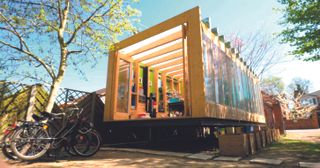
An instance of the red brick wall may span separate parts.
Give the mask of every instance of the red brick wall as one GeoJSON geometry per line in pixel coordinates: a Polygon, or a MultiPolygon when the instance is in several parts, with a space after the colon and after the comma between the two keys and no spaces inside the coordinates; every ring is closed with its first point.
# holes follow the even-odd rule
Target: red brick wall
{"type": "Polygon", "coordinates": [[[313,112],[312,117],[308,119],[299,119],[295,121],[293,120],[285,120],[285,125],[286,129],[312,129],[319,128],[319,126],[318,117],[316,112],[313,112]]]}
{"type": "Polygon", "coordinates": [[[282,109],[279,103],[267,104],[265,102],[264,106],[264,110],[266,121],[267,126],[270,128],[274,128],[279,129],[281,134],[284,134],[284,125],[283,114],[282,109]]]}

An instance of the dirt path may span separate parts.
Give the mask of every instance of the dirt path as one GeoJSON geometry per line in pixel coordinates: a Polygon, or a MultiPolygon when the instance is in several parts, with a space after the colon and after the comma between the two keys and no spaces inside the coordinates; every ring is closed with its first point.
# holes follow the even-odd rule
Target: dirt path
{"type": "Polygon", "coordinates": [[[310,142],[315,142],[320,143],[320,129],[303,129],[301,130],[287,130],[287,133],[286,138],[289,139],[296,140],[300,140],[310,142]]]}
{"type": "Polygon", "coordinates": [[[238,162],[223,162],[210,160],[208,161],[196,160],[178,157],[162,156],[149,154],[145,154],[133,152],[107,151],[100,151],[95,156],[88,158],[66,157],[62,156],[57,160],[43,160],[32,163],[20,162],[14,162],[10,161],[8,162],[12,167],[23,168],[58,168],[62,167],[75,168],[90,168],[94,167],[99,168],[115,167],[126,168],[150,167],[154,168],[177,167],[227,167],[242,167],[246,168],[255,167],[274,167],[272,166],[253,164],[248,163],[250,159],[260,157],[258,158],[280,159],[285,161],[280,167],[297,167],[297,163],[302,161],[319,162],[320,154],[320,143],[318,143],[320,136],[320,129],[317,130],[311,130],[289,131],[287,133],[287,137],[278,143],[272,145],[255,155],[244,159],[238,162]],[[298,140],[305,140],[308,142],[296,141],[298,140]]]}

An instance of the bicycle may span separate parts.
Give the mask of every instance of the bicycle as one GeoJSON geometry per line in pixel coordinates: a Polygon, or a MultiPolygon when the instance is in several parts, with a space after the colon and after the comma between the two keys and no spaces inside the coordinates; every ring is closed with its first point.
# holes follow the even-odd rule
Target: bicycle
{"type": "Polygon", "coordinates": [[[38,124],[34,124],[24,125],[15,131],[12,137],[12,141],[10,146],[13,152],[16,156],[22,160],[33,160],[37,159],[41,157],[50,150],[54,150],[62,148],[64,146],[69,152],[71,148],[77,155],[82,156],[91,156],[95,154],[99,149],[101,145],[101,139],[99,134],[95,130],[92,125],[80,119],[80,116],[84,109],[73,108],[70,115],[67,118],[67,123],[55,134],[51,133],[49,128],[53,127],[54,121],[60,118],[66,114],[60,113],[57,114],[45,112],[41,112],[39,116],[32,116],[38,121],[42,121],[47,120],[47,122],[39,122],[38,124]],[[94,144],[93,150],[89,150],[91,145],[94,144]]]}

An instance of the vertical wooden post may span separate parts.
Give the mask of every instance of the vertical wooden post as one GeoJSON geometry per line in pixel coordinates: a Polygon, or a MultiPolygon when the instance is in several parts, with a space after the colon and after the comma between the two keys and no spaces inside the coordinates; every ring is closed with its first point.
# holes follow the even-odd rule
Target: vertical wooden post
{"type": "Polygon", "coordinates": [[[132,93],[132,86],[133,80],[132,82],[133,78],[133,71],[132,64],[133,63],[129,62],[130,66],[129,64],[129,81],[128,96],[128,110],[129,118],[130,120],[131,109],[132,93]]]}
{"type": "Polygon", "coordinates": [[[177,84],[178,88],[177,86],[177,91],[180,95],[181,94],[181,90],[180,81],[178,78],[177,82],[178,80],[177,84]]]}
{"type": "Polygon", "coordinates": [[[113,118],[116,108],[116,101],[117,83],[117,70],[119,62],[118,55],[117,57],[117,52],[113,51],[110,51],[109,55],[108,66],[107,84],[106,89],[105,102],[104,117],[104,121],[113,120],[113,118]]]}
{"type": "Polygon", "coordinates": [[[166,78],[166,74],[164,73],[161,74],[162,85],[163,99],[164,112],[167,112],[167,89],[166,78]]]}
{"type": "Polygon", "coordinates": [[[188,64],[188,54],[187,41],[186,37],[187,27],[185,26],[183,26],[183,75],[184,91],[183,95],[184,99],[184,116],[191,116],[191,109],[190,105],[191,103],[190,90],[190,86],[188,64]]]}
{"type": "Polygon", "coordinates": [[[170,86],[171,92],[173,95],[174,91],[174,80],[172,76],[170,80],[170,86]]]}
{"type": "Polygon", "coordinates": [[[188,23],[187,33],[188,61],[188,69],[190,85],[190,97],[192,97],[191,101],[192,117],[203,117],[203,115],[207,113],[205,113],[205,101],[204,82],[204,78],[202,48],[202,35],[200,23],[200,12],[199,7],[197,11],[189,18],[188,23]]]}
{"type": "Polygon", "coordinates": [[[159,98],[159,93],[158,84],[159,86],[158,81],[158,71],[156,70],[153,71],[154,75],[153,84],[154,84],[155,94],[156,108],[156,112],[158,112],[158,108],[159,98]]]}
{"type": "Polygon", "coordinates": [[[139,74],[140,68],[139,63],[135,62],[134,65],[134,74],[135,78],[134,81],[136,88],[135,93],[136,91],[136,112],[137,112],[139,104],[139,96],[140,98],[139,94],[140,95],[139,91],[140,93],[139,86],[139,74]]]}

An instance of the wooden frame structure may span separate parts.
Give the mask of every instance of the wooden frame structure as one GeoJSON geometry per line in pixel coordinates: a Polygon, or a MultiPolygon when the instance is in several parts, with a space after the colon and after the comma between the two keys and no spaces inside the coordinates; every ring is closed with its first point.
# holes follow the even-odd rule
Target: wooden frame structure
{"type": "MultiPolygon", "coordinates": [[[[145,111],[145,107],[139,107],[139,98],[141,94],[150,95],[151,91],[155,96],[155,106],[156,114],[155,119],[163,119],[168,118],[167,103],[167,94],[168,90],[174,90],[183,96],[184,102],[184,109],[183,118],[214,118],[264,123],[265,122],[261,103],[259,95],[256,95],[254,100],[255,110],[247,111],[241,110],[235,107],[208,101],[208,94],[204,64],[204,51],[203,34],[208,33],[210,37],[219,47],[236,65],[242,69],[255,86],[257,83],[257,78],[239,57],[223,40],[214,30],[210,30],[200,19],[200,10],[198,6],[187,11],[128,38],[116,44],[109,54],[105,110],[104,115],[104,121],[125,120],[140,120],[136,117],[141,112],[145,111]],[[158,104],[160,99],[159,86],[161,84],[163,101],[165,110],[162,113],[158,112],[158,104]],[[131,107],[132,101],[137,105],[133,108],[131,107]],[[147,89],[141,89],[142,82],[147,89]],[[141,79],[141,73],[147,80],[141,79]],[[153,89],[149,89],[152,84],[153,89]],[[148,83],[146,87],[145,82],[148,83]]],[[[260,90],[255,87],[256,92],[260,90]]]]}

